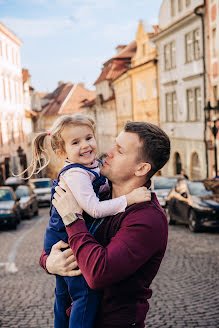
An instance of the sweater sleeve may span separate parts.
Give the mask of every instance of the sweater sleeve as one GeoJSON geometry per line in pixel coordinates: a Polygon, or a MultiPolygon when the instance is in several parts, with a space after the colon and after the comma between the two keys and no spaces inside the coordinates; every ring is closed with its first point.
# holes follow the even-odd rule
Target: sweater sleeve
{"type": "Polygon", "coordinates": [[[164,221],[157,213],[149,209],[147,216],[144,210],[138,210],[138,212],[130,214],[124,219],[119,230],[106,247],[101,246],[88,231],[83,221],[79,220],[66,229],[69,236],[69,244],[77,260],[79,266],[89,286],[94,289],[101,289],[111,285],[131,275],[152,257],[164,245],[166,233],[164,221]]]}
{"type": "Polygon", "coordinates": [[[114,215],[120,212],[123,212],[127,206],[127,201],[125,196],[123,196],[109,200],[101,201],[99,199],[96,195],[93,189],[92,183],[90,177],[88,173],[79,170],[75,171],[71,170],[68,174],[63,175],[63,177],[81,208],[86,212],[93,218],[101,218],[107,216],[114,215]]]}

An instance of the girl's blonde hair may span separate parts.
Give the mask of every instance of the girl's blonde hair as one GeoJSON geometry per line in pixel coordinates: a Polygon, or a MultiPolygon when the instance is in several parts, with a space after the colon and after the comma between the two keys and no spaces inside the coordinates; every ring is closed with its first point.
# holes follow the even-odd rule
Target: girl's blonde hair
{"type": "Polygon", "coordinates": [[[94,134],[95,132],[95,123],[93,119],[83,114],[75,114],[71,115],[65,115],[58,118],[54,123],[50,131],[46,132],[39,133],[34,139],[32,143],[32,161],[30,166],[19,175],[22,175],[31,168],[32,170],[30,175],[27,179],[31,177],[34,174],[38,174],[42,170],[49,164],[50,160],[49,151],[45,144],[45,138],[50,139],[51,145],[54,152],[59,149],[65,152],[65,144],[61,134],[64,128],[70,125],[85,125],[91,128],[94,134]]]}

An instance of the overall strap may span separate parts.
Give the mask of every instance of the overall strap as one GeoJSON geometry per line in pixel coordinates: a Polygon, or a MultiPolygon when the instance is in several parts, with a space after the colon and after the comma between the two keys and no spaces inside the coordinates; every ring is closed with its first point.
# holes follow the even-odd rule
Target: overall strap
{"type": "Polygon", "coordinates": [[[72,168],[81,168],[90,172],[94,175],[96,179],[100,176],[97,173],[91,169],[84,166],[80,164],[70,164],[66,166],[61,170],[60,171],[57,177],[57,180],[59,180],[60,175],[64,172],[72,168]]]}

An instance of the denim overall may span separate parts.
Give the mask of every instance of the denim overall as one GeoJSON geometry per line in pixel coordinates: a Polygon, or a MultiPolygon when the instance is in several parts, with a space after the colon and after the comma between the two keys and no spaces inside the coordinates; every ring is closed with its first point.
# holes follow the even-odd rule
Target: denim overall
{"type": "MultiPolygon", "coordinates": [[[[92,328],[100,299],[100,292],[90,289],[82,275],[74,277],[64,277],[56,275],[56,282],[54,311],[55,315],[54,324],[54,328],[92,328]],[[66,311],[72,303],[70,318],[67,316],[66,311]]],[[[51,204],[49,226],[47,227],[44,239],[44,249],[47,254],[49,254],[53,245],[57,242],[62,240],[68,244],[68,236],[65,227],[61,218],[54,206],[51,204]]],[[[95,178],[92,184],[94,190],[98,198],[98,196],[100,186],[104,184],[106,180],[102,175],[99,176],[96,172],[80,164],[71,164],[64,167],[59,173],[57,177],[53,182],[51,193],[51,202],[55,192],[55,187],[58,186],[60,175],[65,171],[72,168],[82,168],[94,174],[95,178]]],[[[89,231],[93,234],[104,219],[94,219],[84,212],[83,216],[89,231]]]]}

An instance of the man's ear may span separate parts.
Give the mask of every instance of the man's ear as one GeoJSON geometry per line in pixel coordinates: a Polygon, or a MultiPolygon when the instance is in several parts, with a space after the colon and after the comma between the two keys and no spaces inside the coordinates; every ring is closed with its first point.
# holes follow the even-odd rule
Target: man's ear
{"type": "Polygon", "coordinates": [[[138,166],[137,170],[135,171],[135,175],[138,176],[145,176],[151,169],[151,164],[147,162],[143,163],[140,163],[138,166]]]}

